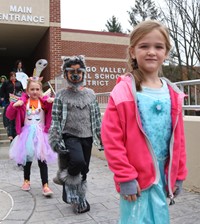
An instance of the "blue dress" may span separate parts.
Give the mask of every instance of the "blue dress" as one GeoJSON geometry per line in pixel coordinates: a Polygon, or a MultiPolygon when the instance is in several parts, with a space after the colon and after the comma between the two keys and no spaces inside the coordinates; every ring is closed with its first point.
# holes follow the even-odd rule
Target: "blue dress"
{"type": "Polygon", "coordinates": [[[156,157],[160,173],[160,179],[158,184],[154,184],[149,188],[141,192],[141,196],[134,202],[129,202],[120,195],[120,217],[119,224],[168,224],[170,223],[168,206],[166,198],[164,169],[165,163],[168,156],[169,150],[169,143],[171,135],[172,128],[171,121],[171,104],[169,92],[166,82],[162,80],[164,85],[159,89],[155,89],[143,87],[141,92],[137,92],[137,102],[143,128],[151,144],[156,157]]]}

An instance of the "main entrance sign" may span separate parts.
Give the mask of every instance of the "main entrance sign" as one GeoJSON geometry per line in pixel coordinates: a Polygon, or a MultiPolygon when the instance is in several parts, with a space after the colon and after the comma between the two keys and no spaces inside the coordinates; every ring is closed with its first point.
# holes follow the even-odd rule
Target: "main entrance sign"
{"type": "Polygon", "coordinates": [[[30,2],[28,1],[24,1],[24,3],[20,0],[11,0],[9,1],[2,1],[0,9],[0,23],[15,24],[25,25],[42,26],[49,26],[49,0],[35,0],[30,2]]]}
{"type": "Polygon", "coordinates": [[[9,13],[0,13],[0,21],[15,22],[22,22],[29,23],[40,24],[44,24],[45,20],[45,17],[40,15],[32,15],[32,7],[21,6],[11,5],[10,8],[9,13]]]}

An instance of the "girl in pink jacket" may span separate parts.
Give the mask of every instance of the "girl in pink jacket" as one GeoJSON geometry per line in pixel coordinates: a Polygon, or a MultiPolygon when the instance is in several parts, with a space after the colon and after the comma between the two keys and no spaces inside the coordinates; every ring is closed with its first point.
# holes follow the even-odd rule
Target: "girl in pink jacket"
{"type": "Polygon", "coordinates": [[[117,191],[120,193],[120,224],[130,224],[134,223],[141,224],[169,224],[170,222],[168,207],[166,196],[170,196],[170,204],[174,204],[174,197],[180,193],[182,187],[182,183],[185,179],[187,174],[184,130],[182,112],[182,102],[184,95],[178,88],[167,79],[159,77],[162,64],[167,57],[171,46],[168,31],[164,26],[155,21],[151,20],[139,23],[130,35],[129,58],[130,73],[118,78],[118,82],[111,93],[107,108],[103,118],[101,133],[106,157],[110,168],[114,174],[114,178],[117,191]]]}
{"type": "Polygon", "coordinates": [[[51,113],[53,98],[47,97],[42,97],[42,87],[41,78],[37,77],[31,77],[28,81],[26,90],[27,94],[23,95],[16,103],[12,102],[8,107],[6,112],[6,116],[11,120],[16,118],[16,131],[18,135],[16,136],[11,144],[10,149],[10,158],[16,161],[17,164],[22,164],[24,169],[24,182],[22,186],[22,190],[26,191],[30,191],[30,173],[32,162],[35,157],[38,161],[38,165],[40,169],[41,178],[42,182],[42,192],[44,196],[50,196],[54,193],[51,190],[48,185],[48,170],[47,163],[52,162],[56,160],[56,155],[51,148],[48,142],[48,130],[50,126],[51,120],[51,113]]]}

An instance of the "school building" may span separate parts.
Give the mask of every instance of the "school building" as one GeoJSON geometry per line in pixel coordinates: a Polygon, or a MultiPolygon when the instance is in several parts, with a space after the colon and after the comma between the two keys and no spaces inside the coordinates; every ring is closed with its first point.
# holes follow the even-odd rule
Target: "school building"
{"type": "MultiPolygon", "coordinates": [[[[126,54],[129,39],[127,35],[104,32],[85,31],[81,30],[65,29],[61,29],[60,0],[36,0],[32,1],[20,0],[2,0],[0,10],[0,75],[7,75],[12,70],[14,63],[17,59],[22,59],[26,69],[26,73],[30,76],[32,75],[36,60],[43,58],[47,60],[49,64],[42,74],[45,83],[51,79],[52,85],[54,80],[61,72],[60,66],[62,65],[61,56],[68,55],[75,55],[80,54],[85,55],[88,68],[87,79],[87,86],[93,88],[96,93],[106,92],[110,92],[115,84],[116,77],[124,73],[126,69],[126,54]]],[[[188,166],[189,174],[185,186],[191,189],[200,191],[200,176],[196,174],[200,172],[199,161],[200,154],[199,145],[199,133],[200,117],[184,116],[186,138],[188,158],[188,166]]]]}
{"type": "Polygon", "coordinates": [[[92,88],[96,93],[103,92],[107,92],[111,91],[115,83],[117,77],[125,72],[127,68],[126,62],[128,41],[128,35],[124,34],[106,32],[84,31],[86,30],[65,29],[61,28],[61,19],[60,0],[36,0],[32,1],[20,0],[6,0],[1,1],[0,14],[0,75],[8,75],[13,68],[16,60],[21,59],[25,67],[28,76],[32,75],[36,60],[43,58],[47,60],[49,64],[41,74],[44,78],[44,83],[51,80],[52,85],[54,85],[54,80],[56,76],[60,75],[61,71],[60,67],[62,63],[61,56],[69,56],[82,54],[86,56],[87,72],[86,82],[88,87],[92,88]]]}

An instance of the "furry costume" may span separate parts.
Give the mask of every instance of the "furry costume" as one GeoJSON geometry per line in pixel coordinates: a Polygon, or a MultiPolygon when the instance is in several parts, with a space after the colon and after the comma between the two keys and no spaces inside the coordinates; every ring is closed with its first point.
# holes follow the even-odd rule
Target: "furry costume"
{"type": "Polygon", "coordinates": [[[97,145],[101,146],[100,134],[101,116],[100,112],[94,91],[91,89],[83,87],[86,69],[84,56],[75,56],[71,57],[62,57],[63,61],[62,67],[63,75],[66,79],[66,89],[63,89],[57,93],[54,102],[52,113],[52,123],[49,135],[49,140],[52,147],[58,154],[58,164],[59,168],[56,179],[55,177],[53,182],[63,184],[63,200],[67,203],[72,204],[75,213],[82,213],[90,210],[90,206],[86,199],[86,192],[87,186],[86,181],[87,173],[89,170],[89,162],[91,154],[92,142],[97,145]],[[80,157],[80,153],[84,155],[84,160],[80,157]],[[77,151],[77,157],[74,155],[77,151]]]}

